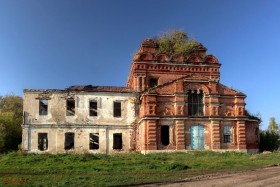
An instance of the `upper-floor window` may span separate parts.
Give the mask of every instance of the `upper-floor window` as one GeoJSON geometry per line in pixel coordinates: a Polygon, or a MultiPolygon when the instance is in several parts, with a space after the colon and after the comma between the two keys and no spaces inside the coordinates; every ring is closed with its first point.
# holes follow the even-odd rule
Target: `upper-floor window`
{"type": "Polygon", "coordinates": [[[97,101],[92,100],[90,101],[89,102],[89,116],[97,116],[97,101]]]}
{"type": "Polygon", "coordinates": [[[113,111],[113,116],[116,117],[121,117],[121,102],[117,101],[114,102],[113,111]]]}
{"type": "Polygon", "coordinates": [[[152,88],[152,87],[156,87],[158,84],[158,79],[156,78],[151,78],[149,82],[149,86],[152,88]]]}
{"type": "Polygon", "coordinates": [[[75,114],[75,100],[73,99],[67,99],[66,101],[66,105],[67,111],[66,112],[66,116],[74,116],[75,114]]]}
{"type": "Polygon", "coordinates": [[[39,100],[39,115],[48,115],[48,100],[39,100]]]}
{"type": "Polygon", "coordinates": [[[230,126],[224,126],[223,133],[223,137],[224,143],[231,143],[232,141],[232,127],[230,126]]]}
{"type": "Polygon", "coordinates": [[[203,99],[203,92],[202,90],[196,91],[198,90],[189,90],[188,93],[188,115],[193,116],[203,116],[204,114],[204,109],[203,111],[204,106],[203,99]]]}

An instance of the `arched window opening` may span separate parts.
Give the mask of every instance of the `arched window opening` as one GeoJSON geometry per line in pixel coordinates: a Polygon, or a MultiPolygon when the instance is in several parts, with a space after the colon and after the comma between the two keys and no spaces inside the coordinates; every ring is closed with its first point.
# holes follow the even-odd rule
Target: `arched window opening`
{"type": "Polygon", "coordinates": [[[204,114],[204,112],[203,107],[204,109],[203,97],[204,95],[202,90],[196,91],[198,90],[189,90],[188,93],[188,115],[193,116],[203,116],[204,114]]]}

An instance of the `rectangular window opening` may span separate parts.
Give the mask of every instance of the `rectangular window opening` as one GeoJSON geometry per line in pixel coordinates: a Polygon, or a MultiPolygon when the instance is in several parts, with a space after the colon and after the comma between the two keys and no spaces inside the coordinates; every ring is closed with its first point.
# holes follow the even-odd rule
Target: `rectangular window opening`
{"type": "Polygon", "coordinates": [[[114,133],[113,136],[113,149],[122,149],[122,133],[114,133]]]}
{"type": "Polygon", "coordinates": [[[48,149],[48,134],[46,133],[38,133],[38,150],[43,151],[48,149]]]}
{"type": "Polygon", "coordinates": [[[161,126],[161,139],[162,145],[165,145],[166,146],[170,144],[170,137],[169,126],[168,126],[164,125],[166,126],[161,126]]]}
{"type": "Polygon", "coordinates": [[[67,99],[66,103],[67,107],[66,115],[69,116],[74,116],[75,114],[75,100],[73,99],[67,99]]]}
{"type": "Polygon", "coordinates": [[[97,101],[90,101],[89,104],[89,115],[92,116],[97,116],[97,101]]]}
{"type": "Polygon", "coordinates": [[[154,78],[151,78],[149,83],[151,84],[149,84],[151,88],[154,87],[156,87],[158,84],[158,79],[154,78]]]}
{"type": "Polygon", "coordinates": [[[65,150],[74,149],[74,140],[75,134],[73,133],[65,133],[65,145],[64,143],[65,150]]]}
{"type": "Polygon", "coordinates": [[[113,113],[114,117],[121,117],[121,102],[114,102],[114,115],[113,113]]]}
{"type": "Polygon", "coordinates": [[[90,138],[89,147],[90,150],[95,150],[99,149],[99,133],[90,133],[90,137],[88,138],[90,138]]]}
{"type": "Polygon", "coordinates": [[[232,130],[231,126],[224,126],[224,131],[223,135],[224,139],[224,143],[231,143],[232,141],[232,130]]]}
{"type": "Polygon", "coordinates": [[[39,100],[39,115],[48,115],[48,100],[39,100]]]}

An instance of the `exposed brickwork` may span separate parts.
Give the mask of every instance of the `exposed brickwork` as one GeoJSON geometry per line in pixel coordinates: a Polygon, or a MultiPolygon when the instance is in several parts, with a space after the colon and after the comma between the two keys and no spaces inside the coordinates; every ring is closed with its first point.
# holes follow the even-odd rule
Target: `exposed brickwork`
{"type": "Polygon", "coordinates": [[[181,150],[194,148],[196,130],[194,130],[194,126],[199,126],[204,130],[202,147],[205,149],[212,149],[216,150],[225,149],[234,149],[239,150],[254,149],[258,149],[258,127],[259,121],[253,120],[245,114],[245,100],[246,95],[230,88],[220,83],[220,64],[215,56],[206,54],[206,48],[200,45],[186,56],[170,56],[159,52],[157,44],[152,40],[145,40],[142,44],[139,51],[134,57],[127,83],[127,87],[141,93],[139,121],[144,125],[139,125],[139,132],[145,132],[138,136],[137,140],[142,142],[145,138],[145,146],[138,146],[138,150],[142,151],[149,150],[181,150]],[[189,115],[189,109],[188,96],[189,91],[198,93],[203,92],[203,114],[198,116],[193,116],[189,115]],[[165,146],[161,143],[162,139],[161,128],[162,125],[169,125],[169,136],[170,144],[165,146]],[[230,128],[230,137],[226,137],[224,129],[230,128]],[[150,84],[156,80],[158,85],[150,84]]]}

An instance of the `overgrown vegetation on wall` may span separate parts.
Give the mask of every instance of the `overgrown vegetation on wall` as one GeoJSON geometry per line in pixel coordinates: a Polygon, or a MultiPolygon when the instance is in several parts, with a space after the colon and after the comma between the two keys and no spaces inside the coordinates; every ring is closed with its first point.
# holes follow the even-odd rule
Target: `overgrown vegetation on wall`
{"type": "Polygon", "coordinates": [[[13,150],[18,150],[18,146],[21,142],[22,136],[22,130],[21,126],[22,122],[23,101],[21,97],[13,95],[8,95],[6,96],[0,96],[0,153],[1,153],[13,150]]]}
{"type": "Polygon", "coordinates": [[[165,53],[169,55],[182,55],[184,56],[188,54],[193,48],[199,44],[195,39],[189,37],[187,33],[183,31],[179,30],[174,30],[172,31],[163,33],[163,34],[159,36],[155,36],[153,39],[159,46],[159,51],[163,53],[165,53]]]}

